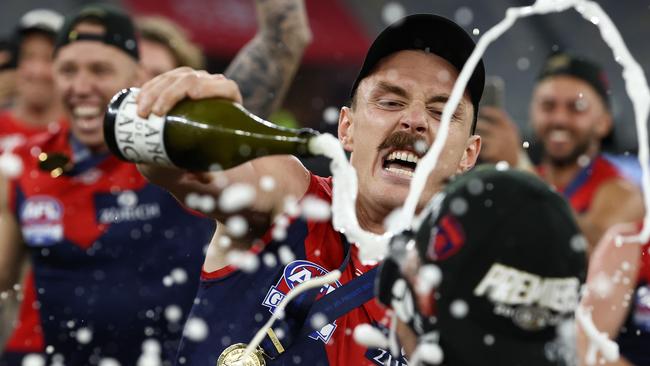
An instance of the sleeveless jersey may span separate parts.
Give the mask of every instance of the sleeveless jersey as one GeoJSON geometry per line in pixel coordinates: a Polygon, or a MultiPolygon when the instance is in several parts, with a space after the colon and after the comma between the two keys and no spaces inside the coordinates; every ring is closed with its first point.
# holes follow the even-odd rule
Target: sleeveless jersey
{"type": "MultiPolygon", "coordinates": [[[[557,187],[558,191],[567,199],[572,207],[577,213],[582,214],[588,211],[594,196],[598,188],[603,184],[613,179],[620,179],[622,176],[616,167],[601,155],[595,157],[593,161],[578,173],[571,183],[565,187],[557,187]]],[[[543,170],[540,166],[538,170],[539,175],[542,176],[543,170]]]]}
{"type": "MultiPolygon", "coordinates": [[[[179,351],[176,365],[213,366],[226,348],[239,343],[248,343],[268,319],[289,290],[308,279],[343,267],[342,276],[337,282],[320,289],[315,301],[329,299],[341,299],[342,286],[372,270],[372,266],[365,266],[359,261],[356,246],[350,246],[340,234],[333,229],[330,221],[315,221],[296,218],[288,225],[286,239],[279,241],[271,239],[270,231],[261,240],[265,243],[252,250],[260,260],[259,268],[248,272],[228,266],[210,273],[203,271],[198,294],[179,351]],[[198,339],[191,336],[190,327],[198,322],[207,326],[206,336],[198,339]],[[293,258],[285,259],[287,248],[293,253],[293,258]],[[346,254],[349,247],[349,261],[345,264],[346,254]]],[[[311,333],[296,332],[305,322],[304,314],[309,311],[309,302],[300,303],[298,296],[285,310],[285,317],[272,327],[286,351],[272,359],[266,359],[267,365],[291,365],[300,364],[313,366],[324,365],[407,365],[404,356],[392,357],[388,351],[379,349],[368,349],[356,343],[352,337],[354,329],[358,324],[371,323],[386,328],[390,323],[384,308],[373,298],[336,319],[323,318],[311,333]]],[[[310,185],[305,197],[310,195],[331,203],[331,178],[323,178],[312,175],[310,185]]],[[[266,337],[263,344],[272,347],[270,340],[266,337]]],[[[358,290],[353,290],[351,296],[358,294],[358,290]]]]}
{"type": "Polygon", "coordinates": [[[642,248],[637,286],[634,292],[626,320],[616,340],[619,345],[621,355],[631,362],[635,365],[650,365],[650,354],[648,346],[650,342],[650,243],[646,243],[642,248]]]}
{"type": "Polygon", "coordinates": [[[190,309],[197,288],[204,249],[214,231],[214,222],[183,209],[172,196],[162,189],[147,182],[139,173],[135,165],[123,162],[112,156],[94,156],[87,151],[72,152],[72,138],[66,128],[57,133],[39,138],[37,144],[25,146],[20,154],[24,162],[24,173],[11,183],[10,205],[20,226],[23,240],[30,250],[45,344],[52,347],[54,355],[61,354],[67,366],[92,364],[103,358],[113,358],[123,365],[135,365],[142,352],[142,341],[150,338],[159,342],[159,349],[153,348],[162,360],[171,360],[175,354],[184,320],[190,309]],[[86,156],[75,164],[71,172],[54,178],[47,172],[39,170],[36,156],[40,152],[63,152],[70,156],[86,156]]]}

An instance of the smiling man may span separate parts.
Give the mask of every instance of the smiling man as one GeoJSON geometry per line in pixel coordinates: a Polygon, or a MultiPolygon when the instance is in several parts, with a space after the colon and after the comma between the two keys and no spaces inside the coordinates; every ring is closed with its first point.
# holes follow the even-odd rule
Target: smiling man
{"type": "MultiPolygon", "coordinates": [[[[250,362],[265,362],[269,365],[301,364],[318,365],[400,365],[408,362],[400,355],[392,355],[385,349],[369,349],[352,341],[352,332],[358,324],[369,323],[388,326],[390,322],[383,309],[371,298],[376,269],[360,263],[356,246],[349,245],[344,236],[334,230],[331,221],[292,217],[284,235],[281,220],[275,226],[270,224],[283,212],[288,197],[332,201],[332,180],[311,174],[294,156],[279,156],[258,158],[223,172],[202,174],[141,164],[139,168],[150,180],[167,188],[183,203],[190,193],[200,192],[220,198],[227,184],[248,184],[256,190],[256,200],[242,212],[228,212],[215,208],[211,215],[222,223],[239,214],[247,217],[249,225],[248,237],[234,237],[221,225],[211,243],[203,270],[201,285],[191,316],[208,324],[210,337],[199,340],[188,336],[182,343],[178,363],[188,365],[227,364],[234,361],[290,289],[306,280],[338,268],[343,272],[340,280],[291,303],[282,319],[275,324],[250,362]],[[233,266],[228,257],[246,247],[264,261],[255,271],[246,271],[233,266]],[[274,190],[268,188],[269,176],[274,182],[274,190]],[[287,248],[294,254],[287,260],[287,248]]],[[[460,70],[474,48],[474,42],[458,25],[442,17],[421,14],[407,17],[384,30],[373,43],[352,89],[352,105],[341,109],[338,134],[344,149],[351,153],[350,161],[358,173],[359,189],[356,211],[361,228],[382,234],[384,218],[404,203],[415,166],[436,137],[442,111],[460,70]]],[[[437,168],[431,175],[420,203],[425,204],[448,177],[473,167],[480,148],[480,137],[473,134],[477,108],[485,82],[482,62],[473,73],[461,103],[454,115],[445,148],[437,168]]],[[[196,76],[192,71],[180,70],[162,75],[143,86],[138,101],[140,118],[153,113],[163,115],[177,102],[186,97],[197,99],[218,97],[241,101],[236,84],[224,78],[211,75],[196,76]]]]}
{"type": "MultiPolygon", "coordinates": [[[[590,243],[589,253],[607,229],[614,224],[639,220],[643,214],[642,197],[637,187],[623,176],[615,166],[601,152],[601,145],[606,138],[611,137],[613,125],[609,94],[609,85],[606,75],[599,65],[586,59],[562,53],[550,56],[539,74],[530,105],[530,119],[535,135],[542,148],[542,157],[536,173],[564,195],[576,213],[579,225],[590,243]]],[[[505,113],[495,108],[484,107],[480,114],[493,122],[479,121],[479,131],[486,143],[486,161],[508,160],[508,156],[514,157],[525,156],[520,140],[513,138],[499,138],[507,133],[512,135],[514,126],[505,113]],[[499,143],[499,149],[490,148],[499,143]]],[[[519,159],[507,161],[514,166],[519,164],[519,159]]]]}
{"type": "MultiPolygon", "coordinates": [[[[103,118],[108,101],[118,90],[138,85],[140,70],[137,37],[131,19],[123,11],[107,5],[88,5],[68,17],[56,40],[54,56],[54,80],[70,120],[70,127],[34,139],[18,152],[24,164],[23,174],[11,180],[0,180],[0,292],[14,285],[22,256],[29,252],[33,265],[47,364],[86,365],[107,363],[129,365],[142,363],[170,364],[175,356],[183,324],[193,302],[206,245],[214,231],[214,222],[185,209],[167,192],[147,182],[133,165],[118,160],[109,154],[103,138],[103,118]]],[[[239,54],[226,73],[244,85],[254,85],[255,89],[243,88],[249,96],[248,107],[264,116],[282,95],[293,76],[310,35],[302,0],[266,0],[257,2],[260,21],[259,33],[239,54]],[[270,73],[258,73],[259,69],[274,71],[270,73]]]]}

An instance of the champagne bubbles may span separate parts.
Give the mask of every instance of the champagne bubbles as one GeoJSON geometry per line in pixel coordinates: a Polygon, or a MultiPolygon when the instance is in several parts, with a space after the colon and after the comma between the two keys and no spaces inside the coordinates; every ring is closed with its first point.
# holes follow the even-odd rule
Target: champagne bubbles
{"type": "Polygon", "coordinates": [[[208,327],[204,320],[200,318],[196,317],[192,317],[187,320],[183,333],[184,336],[191,341],[196,342],[200,342],[206,339],[209,332],[208,327]]]}
{"type": "Polygon", "coordinates": [[[172,270],[170,274],[172,278],[176,284],[184,284],[187,280],[188,276],[186,271],[182,268],[176,268],[172,270]]]}
{"type": "Polygon", "coordinates": [[[525,71],[529,69],[530,67],[530,61],[528,58],[524,57],[520,57],[516,62],[516,67],[521,71],[525,71]]]}
{"type": "Polygon", "coordinates": [[[530,142],[528,141],[523,141],[522,144],[522,148],[524,149],[528,149],[530,146],[530,142]]]}
{"type": "Polygon", "coordinates": [[[181,308],[177,305],[173,305],[173,304],[166,307],[164,313],[165,317],[169,322],[174,323],[178,323],[181,319],[183,314],[181,308]]]}
{"type": "Polygon", "coordinates": [[[271,253],[266,253],[262,256],[262,260],[265,266],[271,268],[275,267],[277,264],[277,259],[275,255],[271,253]]]}
{"type": "Polygon", "coordinates": [[[585,99],[583,93],[579,93],[578,98],[575,103],[575,107],[577,111],[583,112],[587,110],[589,106],[589,102],[585,99]]]}
{"type": "Polygon", "coordinates": [[[510,167],[509,163],[506,161],[500,161],[495,164],[495,169],[498,171],[505,171],[509,169],[510,167]]]}
{"type": "Polygon", "coordinates": [[[467,7],[464,6],[457,9],[454,15],[454,19],[459,25],[464,26],[468,26],[472,23],[473,19],[473,13],[471,9],[467,7]]]}
{"type": "Polygon", "coordinates": [[[146,339],[142,345],[142,353],[137,362],[137,366],[160,366],[162,363],[161,356],[160,358],[161,348],[160,343],[154,339],[146,339]]]}
{"type": "Polygon", "coordinates": [[[226,257],[227,262],[231,265],[247,273],[252,273],[256,271],[259,267],[259,260],[258,256],[253,253],[248,251],[236,250],[231,250],[226,257]]]}
{"type": "Polygon", "coordinates": [[[587,240],[584,236],[580,234],[575,234],[570,240],[570,246],[574,251],[578,252],[582,252],[586,251],[588,244],[587,240]]]}
{"type": "Polygon", "coordinates": [[[171,271],[169,275],[164,276],[162,282],[165,287],[170,287],[177,283],[179,285],[184,284],[187,280],[188,276],[185,270],[181,268],[176,268],[171,271]]]}
{"type": "Polygon", "coordinates": [[[276,186],[276,184],[275,179],[271,176],[265,175],[260,178],[260,183],[259,181],[260,187],[261,189],[266,192],[270,192],[274,190],[276,186]]]}
{"type": "Polygon", "coordinates": [[[469,307],[467,303],[461,299],[457,299],[452,302],[450,306],[450,312],[452,316],[458,319],[462,319],[463,318],[467,315],[469,311],[469,307]]]}
{"type": "Polygon", "coordinates": [[[483,340],[484,344],[488,346],[492,346],[495,342],[495,338],[494,336],[490,334],[486,334],[483,338],[483,340]]]}
{"type": "Polygon", "coordinates": [[[282,264],[287,264],[295,260],[295,255],[289,247],[285,245],[282,245],[278,250],[278,255],[282,264]]]}
{"type": "Polygon", "coordinates": [[[624,260],[621,264],[621,268],[623,271],[627,271],[630,270],[631,266],[629,262],[625,261],[624,260]]]}
{"type": "Polygon", "coordinates": [[[203,195],[192,192],[187,195],[185,199],[185,203],[187,207],[206,213],[210,213],[214,211],[216,204],[214,198],[210,195],[203,195]]]}
{"type": "Polygon", "coordinates": [[[450,81],[452,77],[451,73],[447,70],[441,70],[436,73],[436,77],[440,82],[444,83],[450,81]]]}
{"type": "Polygon", "coordinates": [[[22,173],[23,169],[23,165],[21,159],[17,155],[10,153],[4,153],[0,155],[0,174],[1,174],[9,178],[13,178],[18,177],[22,173]]]}
{"type": "Polygon", "coordinates": [[[272,231],[272,236],[273,240],[279,241],[283,241],[286,237],[287,233],[287,227],[289,226],[290,222],[289,218],[285,215],[279,215],[276,219],[272,231]]]}
{"type": "Polygon", "coordinates": [[[245,218],[241,216],[237,215],[238,216],[233,216],[227,219],[226,222],[227,231],[232,237],[239,238],[244,236],[248,230],[248,224],[245,218]]]}
{"type": "Polygon", "coordinates": [[[76,332],[75,337],[77,341],[81,344],[87,344],[91,342],[92,338],[93,335],[91,330],[90,329],[83,327],[85,328],[79,328],[76,332]]]}
{"type": "Polygon", "coordinates": [[[369,348],[377,348],[384,349],[388,348],[389,342],[387,337],[378,329],[369,324],[360,324],[354,328],[353,337],[355,341],[359,344],[369,348]]]}
{"type": "Polygon", "coordinates": [[[394,2],[386,3],[382,10],[382,18],[385,24],[391,24],[399,20],[405,16],[406,12],[404,8],[400,3],[394,2]]]}
{"type": "Polygon", "coordinates": [[[484,185],[483,181],[479,179],[473,178],[468,182],[467,186],[468,192],[472,195],[477,196],[481,194],[484,190],[484,185]]]}
{"type": "Polygon", "coordinates": [[[480,30],[477,28],[475,28],[472,30],[472,34],[475,36],[479,36],[480,34],[480,30]]]}
{"type": "Polygon", "coordinates": [[[27,354],[23,359],[21,365],[22,366],[45,366],[46,362],[44,356],[34,353],[30,353],[32,354],[27,354]]]}
{"type": "Polygon", "coordinates": [[[460,216],[464,215],[467,211],[469,206],[467,200],[462,197],[456,197],[451,200],[450,205],[450,210],[454,216],[460,216]]]}
{"type": "Polygon", "coordinates": [[[103,358],[98,362],[98,366],[121,366],[119,362],[115,359],[111,358],[103,358]]]}
{"type": "Polygon", "coordinates": [[[331,207],[329,203],[313,195],[307,195],[301,202],[301,208],[302,214],[307,220],[318,221],[326,221],[330,219],[331,215],[331,207]]]}
{"type": "Polygon", "coordinates": [[[591,158],[589,156],[585,155],[581,155],[577,160],[578,165],[583,168],[588,166],[591,162],[591,158]]]}
{"type": "Polygon", "coordinates": [[[316,313],[311,317],[310,322],[312,329],[320,329],[327,325],[328,321],[327,317],[322,313],[316,313]]]}
{"type": "Polygon", "coordinates": [[[249,184],[235,183],[223,190],[223,191],[219,199],[219,209],[225,213],[232,213],[246,208],[252,205],[256,197],[256,191],[254,187],[249,184]]]}
{"type": "Polygon", "coordinates": [[[226,249],[230,247],[232,243],[232,239],[229,237],[225,235],[221,235],[223,236],[220,236],[217,243],[220,248],[226,249]]]}
{"type": "Polygon", "coordinates": [[[613,290],[614,286],[613,281],[607,274],[603,272],[599,272],[594,278],[594,280],[589,287],[589,290],[597,296],[602,299],[606,298],[610,295],[613,290]]]}
{"type": "Polygon", "coordinates": [[[327,107],[323,112],[323,119],[327,124],[334,125],[338,123],[339,113],[338,109],[336,107],[330,106],[332,107],[327,107]]]}
{"type": "Polygon", "coordinates": [[[65,366],[64,363],[65,359],[64,356],[59,353],[52,355],[52,361],[50,364],[50,366],[65,366]]]}
{"type": "Polygon", "coordinates": [[[420,295],[428,295],[432,290],[434,288],[438,287],[442,279],[442,273],[439,267],[432,264],[428,264],[421,267],[418,272],[417,284],[415,290],[420,295]]]}
{"type": "Polygon", "coordinates": [[[419,139],[414,143],[414,147],[415,151],[419,154],[425,154],[427,151],[429,147],[426,141],[421,139],[419,139]]]}
{"type": "Polygon", "coordinates": [[[440,364],[443,360],[443,354],[442,350],[438,344],[432,343],[424,343],[418,347],[418,353],[421,360],[430,364],[436,364],[434,365],[440,364]]]}

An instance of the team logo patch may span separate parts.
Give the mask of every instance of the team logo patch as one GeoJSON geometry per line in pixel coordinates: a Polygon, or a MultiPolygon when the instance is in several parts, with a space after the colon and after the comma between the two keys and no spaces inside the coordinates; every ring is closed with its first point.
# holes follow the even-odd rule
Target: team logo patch
{"type": "MultiPolygon", "coordinates": [[[[291,289],[300,284],[312,278],[322,276],[330,273],[322,267],[312,262],[304,260],[296,260],[286,265],[282,275],[274,287],[273,285],[266,295],[262,305],[269,308],[269,312],[273,313],[277,307],[291,289]]],[[[328,343],[337,326],[335,321],[325,325],[319,330],[313,332],[308,336],[315,340],[319,340],[328,343]]],[[[341,282],[337,281],[334,283],[326,285],[321,288],[316,298],[317,299],[328,294],[341,286],[341,282]]]]}
{"type": "Polygon", "coordinates": [[[440,261],[449,258],[461,249],[465,242],[465,235],[462,227],[455,217],[447,215],[440,219],[437,225],[433,227],[430,242],[427,251],[427,256],[432,260],[440,261]]]}
{"type": "Polygon", "coordinates": [[[43,247],[53,245],[63,239],[63,206],[58,200],[49,196],[41,195],[28,198],[21,206],[19,210],[19,217],[21,224],[23,237],[26,243],[31,246],[43,247]]]}

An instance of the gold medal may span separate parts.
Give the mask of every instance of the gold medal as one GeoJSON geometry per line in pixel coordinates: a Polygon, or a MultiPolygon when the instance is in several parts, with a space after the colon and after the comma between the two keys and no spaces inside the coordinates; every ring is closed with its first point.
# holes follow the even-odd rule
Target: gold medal
{"type": "Polygon", "coordinates": [[[232,366],[236,365],[247,366],[265,366],[266,364],[263,356],[262,351],[259,347],[251,353],[246,358],[242,358],[246,349],[247,345],[243,343],[238,343],[230,346],[222,352],[217,361],[217,366],[232,366]]]}

